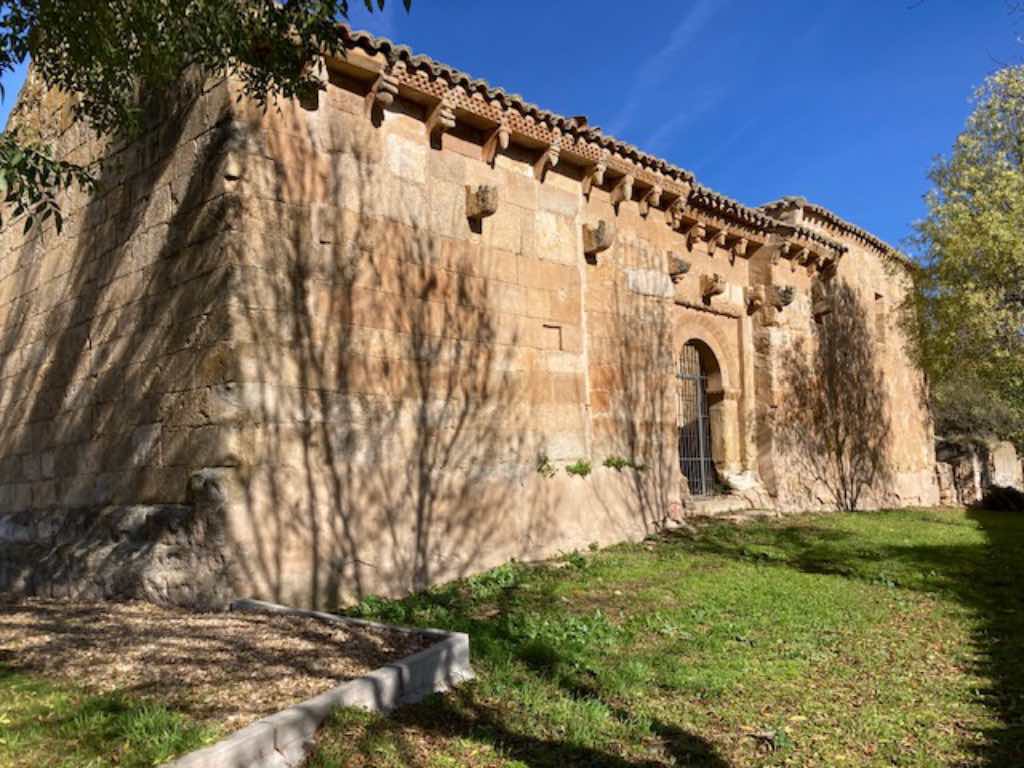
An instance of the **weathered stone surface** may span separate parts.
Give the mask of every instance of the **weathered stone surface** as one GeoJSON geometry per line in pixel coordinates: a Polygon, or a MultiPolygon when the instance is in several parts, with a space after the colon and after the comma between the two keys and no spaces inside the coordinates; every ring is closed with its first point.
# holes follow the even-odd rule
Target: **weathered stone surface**
{"type": "MultiPolygon", "coordinates": [[[[816,313],[842,282],[858,297],[872,367],[886,371],[879,398],[891,437],[884,474],[857,505],[936,503],[940,489],[966,482],[953,471],[937,477],[922,382],[884,310],[899,304],[907,283],[892,272],[893,252],[874,237],[805,202],[747,209],[698,184],[692,175],[568,123],[544,119],[450,88],[458,79],[396,69],[328,79],[315,113],[290,102],[266,113],[238,96],[239,84],[226,81],[184,105],[181,113],[129,147],[106,147],[82,129],[51,137],[58,155],[108,156],[95,199],[71,198],[64,233],[7,220],[0,234],[0,539],[7,551],[0,583],[45,591],[216,603],[227,588],[293,603],[330,605],[372,592],[400,593],[501,563],[644,535],[695,506],[679,455],[680,428],[688,424],[679,372],[684,351],[699,348],[708,404],[710,460],[727,506],[834,507],[827,480],[806,471],[803,452],[781,430],[797,369],[831,318],[816,313]],[[634,460],[646,469],[626,474],[602,466],[609,456],[634,460]],[[581,458],[594,468],[584,480],[563,470],[581,458]],[[556,464],[554,478],[537,471],[541,456],[556,464]],[[777,216],[798,229],[780,235],[777,216]]],[[[14,119],[45,126],[53,116],[25,104],[14,119]]]]}
{"type": "Polygon", "coordinates": [[[466,186],[466,217],[472,220],[479,220],[492,215],[498,210],[499,198],[498,188],[493,185],[466,186]]]}
{"type": "Polygon", "coordinates": [[[615,234],[615,229],[613,225],[604,220],[600,220],[594,225],[584,225],[583,232],[584,248],[584,252],[588,257],[596,258],[597,254],[610,248],[614,240],[615,234]]]}
{"type": "Polygon", "coordinates": [[[665,298],[670,298],[674,295],[675,289],[672,279],[662,272],[653,270],[633,269],[626,269],[625,273],[627,286],[631,291],[643,295],[665,298]]]}
{"type": "Polygon", "coordinates": [[[943,504],[960,505],[970,505],[980,503],[991,488],[1011,488],[1024,491],[1024,480],[1021,462],[1012,443],[979,438],[975,439],[939,439],[936,444],[937,469],[940,489],[943,504]]]}
{"type": "Polygon", "coordinates": [[[74,509],[28,515],[16,513],[0,517],[0,589],[22,594],[89,599],[142,599],[164,604],[212,608],[225,606],[232,596],[224,533],[224,496],[216,476],[208,473],[198,473],[193,477],[189,505],[144,505],[95,509],[74,509]]]}

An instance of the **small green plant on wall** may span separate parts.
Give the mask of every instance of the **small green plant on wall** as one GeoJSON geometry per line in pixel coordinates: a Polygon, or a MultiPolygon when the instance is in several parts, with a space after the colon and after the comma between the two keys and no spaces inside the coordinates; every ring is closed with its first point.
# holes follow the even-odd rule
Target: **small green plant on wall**
{"type": "Polygon", "coordinates": [[[606,458],[604,462],[604,466],[610,468],[620,471],[625,468],[633,469],[636,471],[645,471],[646,465],[621,456],[612,455],[606,458]]]}
{"type": "Polygon", "coordinates": [[[591,472],[591,465],[589,461],[581,458],[574,463],[566,466],[565,469],[568,474],[586,478],[591,472]]]}
{"type": "Polygon", "coordinates": [[[556,467],[552,463],[549,458],[545,453],[541,453],[538,457],[536,471],[543,476],[549,479],[555,475],[557,471],[556,467]]]}

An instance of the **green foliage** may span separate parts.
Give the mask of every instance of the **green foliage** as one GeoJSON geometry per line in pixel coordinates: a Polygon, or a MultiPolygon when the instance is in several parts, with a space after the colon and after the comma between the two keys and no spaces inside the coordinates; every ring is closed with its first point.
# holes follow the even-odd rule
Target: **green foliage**
{"type": "MultiPolygon", "coordinates": [[[[37,222],[41,224],[52,217],[59,232],[62,228],[63,220],[56,196],[59,190],[69,188],[76,184],[87,190],[92,190],[93,181],[87,169],[62,161],[53,159],[48,148],[35,146],[30,142],[22,142],[17,130],[0,134],[0,203],[10,208],[13,218],[25,214],[24,227],[26,232],[37,222]]],[[[0,208],[0,227],[4,221],[4,208],[0,208]]]]}
{"type": "Polygon", "coordinates": [[[939,428],[961,432],[986,431],[1024,443],[1024,239],[1020,236],[1024,229],[1024,65],[996,71],[975,94],[975,108],[949,157],[938,159],[930,175],[934,187],[927,196],[928,216],[916,226],[923,267],[918,274],[911,323],[917,350],[933,386],[939,428]]]}
{"type": "Polygon", "coordinates": [[[581,458],[574,463],[566,466],[565,469],[568,474],[585,478],[590,474],[592,470],[590,462],[581,458]]]}
{"type": "Polygon", "coordinates": [[[603,464],[606,467],[620,471],[626,468],[634,469],[636,471],[645,471],[646,465],[621,456],[612,455],[606,458],[603,464]]]}
{"type": "MultiPolygon", "coordinates": [[[[46,86],[74,95],[73,108],[76,118],[83,119],[101,135],[133,135],[140,129],[144,114],[187,69],[203,76],[232,74],[241,80],[246,95],[264,105],[278,98],[301,97],[322,87],[315,68],[320,54],[337,55],[343,51],[344,32],[337,22],[349,14],[347,0],[108,0],[13,0],[0,5],[0,76],[28,58],[46,86]]],[[[41,147],[10,134],[0,146],[0,181],[8,190],[2,197],[17,210],[32,212],[29,223],[56,215],[56,194],[88,179],[85,170],[50,160],[41,147]]],[[[363,0],[368,9],[373,10],[373,0],[363,0]]],[[[381,10],[385,0],[376,0],[381,10]]],[[[402,0],[408,9],[412,0],[402,0]]]]}
{"type": "Polygon", "coordinates": [[[573,550],[573,551],[566,553],[563,558],[568,565],[578,570],[585,570],[588,565],[588,561],[586,557],[577,550],[573,550]]]}
{"type": "Polygon", "coordinates": [[[1012,402],[1005,392],[996,390],[974,378],[941,375],[933,378],[930,393],[935,419],[935,428],[938,435],[951,438],[992,435],[1015,441],[1020,447],[1024,449],[1024,410],[1012,402]]]}

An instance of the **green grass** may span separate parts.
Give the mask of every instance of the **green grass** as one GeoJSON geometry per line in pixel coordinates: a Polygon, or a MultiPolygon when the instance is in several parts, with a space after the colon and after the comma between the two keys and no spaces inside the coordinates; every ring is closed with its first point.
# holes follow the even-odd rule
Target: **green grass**
{"type": "Polygon", "coordinates": [[[340,713],[323,733],[311,766],[530,766],[854,766],[1024,766],[1024,516],[981,512],[911,510],[885,513],[812,516],[735,526],[711,525],[695,536],[676,536],[564,558],[557,568],[507,565],[475,578],[398,601],[368,600],[356,613],[391,622],[468,631],[478,680],[385,718],[350,712],[340,713]]]}
{"type": "Polygon", "coordinates": [[[93,695],[0,666],[0,766],[7,768],[95,768],[115,765],[124,768],[149,768],[204,745],[218,737],[215,729],[194,724],[181,715],[156,704],[138,701],[122,695],[93,695]]]}

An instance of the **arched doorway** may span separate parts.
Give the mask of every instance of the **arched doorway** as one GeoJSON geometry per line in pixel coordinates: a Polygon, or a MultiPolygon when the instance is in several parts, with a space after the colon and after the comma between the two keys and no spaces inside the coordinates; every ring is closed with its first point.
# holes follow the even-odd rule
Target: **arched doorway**
{"type": "Polygon", "coordinates": [[[709,347],[701,341],[693,340],[684,345],[679,359],[679,407],[678,442],[680,470],[686,478],[691,496],[697,497],[714,495],[718,486],[713,450],[711,408],[716,398],[720,399],[722,390],[721,373],[717,360],[709,347]]]}

